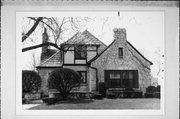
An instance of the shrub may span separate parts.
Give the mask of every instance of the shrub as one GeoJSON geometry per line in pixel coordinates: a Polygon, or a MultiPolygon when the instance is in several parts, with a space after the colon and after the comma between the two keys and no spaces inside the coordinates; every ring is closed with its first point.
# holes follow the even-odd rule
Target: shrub
{"type": "Polygon", "coordinates": [[[100,94],[94,94],[94,99],[103,99],[103,96],[100,94]]]}
{"type": "Polygon", "coordinates": [[[114,94],[110,94],[112,93],[106,95],[106,97],[110,99],[115,99],[116,97],[116,95],[114,94]]]}
{"type": "Polygon", "coordinates": [[[148,86],[146,89],[146,93],[152,93],[156,92],[156,87],[154,86],[148,86]]]}
{"type": "Polygon", "coordinates": [[[71,69],[65,68],[59,68],[61,69],[57,69],[53,71],[52,72],[49,77],[48,80],[48,85],[49,89],[57,89],[60,93],[61,94],[63,99],[67,99],[68,96],[71,90],[76,87],[80,87],[81,81],[82,81],[80,76],[79,73],[78,73],[75,71],[71,69]]]}
{"type": "Polygon", "coordinates": [[[160,92],[155,92],[154,95],[155,98],[160,98],[160,92]]]}
{"type": "Polygon", "coordinates": [[[160,92],[160,86],[159,84],[156,88],[156,92],[160,92]]]}
{"type": "Polygon", "coordinates": [[[49,105],[52,104],[54,104],[60,100],[57,98],[53,98],[45,97],[47,98],[42,98],[43,102],[49,105]]]}
{"type": "Polygon", "coordinates": [[[142,98],[143,96],[143,95],[142,91],[138,91],[140,92],[134,92],[133,98],[142,98]]]}
{"type": "Polygon", "coordinates": [[[41,87],[41,78],[38,74],[37,72],[33,71],[23,70],[22,73],[22,98],[24,98],[26,93],[37,93],[41,87]]]}
{"type": "Polygon", "coordinates": [[[100,82],[99,85],[99,92],[104,98],[106,96],[106,92],[105,83],[104,82],[100,82]]]}
{"type": "Polygon", "coordinates": [[[154,98],[154,94],[152,93],[145,93],[144,96],[146,98],[154,98]]]}

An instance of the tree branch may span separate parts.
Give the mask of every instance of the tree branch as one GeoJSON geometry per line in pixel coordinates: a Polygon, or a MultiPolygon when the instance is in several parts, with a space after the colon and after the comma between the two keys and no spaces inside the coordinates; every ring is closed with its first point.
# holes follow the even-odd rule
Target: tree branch
{"type": "Polygon", "coordinates": [[[22,36],[22,42],[24,42],[32,33],[36,28],[41,20],[44,18],[42,17],[38,17],[37,20],[31,28],[26,34],[22,36]]]}
{"type": "MultiPolygon", "coordinates": [[[[54,32],[54,29],[49,25],[43,21],[41,21],[43,20],[39,21],[43,23],[47,26],[54,32]]],[[[28,17],[28,18],[33,20],[37,22],[37,19],[36,19],[32,17],[28,17]]]]}
{"type": "Polygon", "coordinates": [[[58,45],[50,42],[46,42],[41,44],[28,47],[22,49],[22,52],[24,52],[35,49],[40,47],[47,46],[52,46],[58,49],[63,51],[63,49],[61,49],[61,48],[57,46],[58,45]]]}

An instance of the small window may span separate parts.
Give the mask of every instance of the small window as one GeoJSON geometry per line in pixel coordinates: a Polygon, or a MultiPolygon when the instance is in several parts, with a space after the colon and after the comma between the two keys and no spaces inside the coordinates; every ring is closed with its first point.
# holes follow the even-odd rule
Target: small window
{"type": "Polygon", "coordinates": [[[122,58],[123,56],[123,48],[119,48],[119,57],[122,58]]]}
{"type": "Polygon", "coordinates": [[[79,75],[80,74],[82,81],[82,83],[87,83],[87,72],[85,71],[78,71],[79,75]]]}

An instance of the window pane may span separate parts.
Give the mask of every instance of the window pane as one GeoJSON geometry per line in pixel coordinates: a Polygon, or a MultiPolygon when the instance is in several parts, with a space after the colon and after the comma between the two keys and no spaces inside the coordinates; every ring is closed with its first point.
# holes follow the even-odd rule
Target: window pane
{"type": "Polygon", "coordinates": [[[86,57],[86,46],[79,46],[75,48],[75,58],[78,59],[85,59],[86,57]]]}
{"type": "Polygon", "coordinates": [[[129,79],[133,79],[133,72],[131,71],[129,71],[129,79]]]}
{"type": "Polygon", "coordinates": [[[120,73],[118,72],[111,72],[110,75],[110,79],[120,79],[120,73]]]}

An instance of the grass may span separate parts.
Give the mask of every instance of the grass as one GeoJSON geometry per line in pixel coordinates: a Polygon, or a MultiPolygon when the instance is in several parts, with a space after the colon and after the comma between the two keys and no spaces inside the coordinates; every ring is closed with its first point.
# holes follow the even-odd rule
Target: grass
{"type": "Polygon", "coordinates": [[[149,99],[130,99],[106,99],[106,98],[102,100],[72,100],[62,101],[52,105],[41,104],[41,105],[30,108],[32,110],[53,110],[70,109],[160,109],[160,100],[158,99],[153,98],[149,99]]]}

